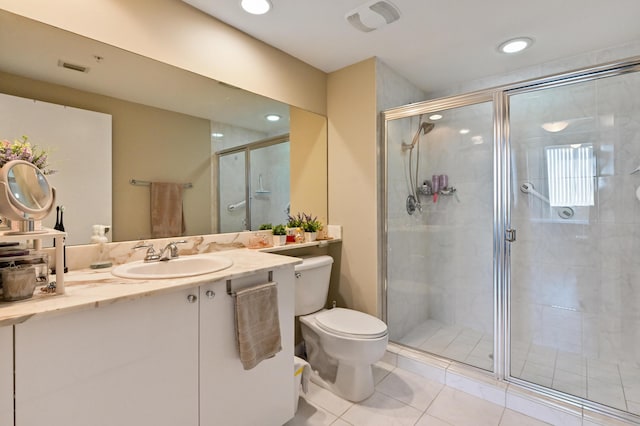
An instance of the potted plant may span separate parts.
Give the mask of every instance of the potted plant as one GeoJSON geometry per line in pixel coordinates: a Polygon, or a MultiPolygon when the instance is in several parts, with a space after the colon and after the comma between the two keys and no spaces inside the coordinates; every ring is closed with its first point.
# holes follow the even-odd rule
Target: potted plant
{"type": "Polygon", "coordinates": [[[316,240],[317,236],[317,232],[322,228],[322,224],[317,219],[317,217],[313,217],[310,215],[304,214],[304,220],[302,224],[302,227],[305,233],[305,242],[312,242],[316,240]]]}
{"type": "Polygon", "coordinates": [[[276,246],[281,246],[285,245],[286,241],[287,232],[285,226],[281,224],[279,224],[274,226],[272,230],[273,232],[273,245],[276,246]]]}

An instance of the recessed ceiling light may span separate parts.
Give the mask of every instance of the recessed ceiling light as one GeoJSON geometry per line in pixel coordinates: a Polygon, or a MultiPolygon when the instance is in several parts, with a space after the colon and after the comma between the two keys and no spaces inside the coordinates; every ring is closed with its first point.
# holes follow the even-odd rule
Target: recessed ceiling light
{"type": "Polygon", "coordinates": [[[251,14],[257,15],[261,15],[266,13],[270,10],[272,6],[270,0],[242,0],[241,3],[242,8],[247,12],[251,14]]]}
{"type": "Polygon", "coordinates": [[[214,138],[221,138],[225,135],[223,133],[215,132],[210,135],[214,138]]]}
{"type": "Polygon", "coordinates": [[[281,118],[281,116],[276,114],[269,114],[265,116],[266,120],[273,122],[276,122],[280,120],[281,118]]]}
{"type": "Polygon", "coordinates": [[[564,130],[569,124],[569,122],[565,121],[559,121],[557,122],[549,122],[542,124],[542,127],[545,131],[553,133],[559,132],[564,130]]]}
{"type": "Polygon", "coordinates": [[[499,45],[498,50],[499,52],[509,54],[517,53],[529,47],[533,44],[533,39],[526,37],[519,37],[512,39],[508,40],[499,45]]]}
{"type": "Polygon", "coordinates": [[[467,134],[471,131],[470,130],[465,128],[460,130],[459,129],[459,133],[463,135],[467,134]]]}
{"type": "Polygon", "coordinates": [[[443,118],[444,117],[440,114],[434,114],[430,116],[429,115],[429,119],[433,121],[439,120],[443,118]]]}

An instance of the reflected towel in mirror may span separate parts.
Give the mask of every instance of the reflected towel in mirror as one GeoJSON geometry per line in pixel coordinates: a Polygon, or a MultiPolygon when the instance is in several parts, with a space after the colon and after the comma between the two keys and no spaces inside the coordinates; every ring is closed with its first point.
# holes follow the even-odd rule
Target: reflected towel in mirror
{"type": "Polygon", "coordinates": [[[183,184],[177,183],[151,182],[150,192],[151,194],[151,203],[150,207],[151,213],[151,234],[152,238],[159,238],[174,237],[183,235],[186,229],[185,227],[183,209],[183,184]]]}

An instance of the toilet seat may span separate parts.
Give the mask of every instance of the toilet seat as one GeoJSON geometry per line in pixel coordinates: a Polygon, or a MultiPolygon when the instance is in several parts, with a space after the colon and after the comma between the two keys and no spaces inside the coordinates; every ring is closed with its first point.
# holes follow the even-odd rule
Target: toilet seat
{"type": "Polygon", "coordinates": [[[328,332],[347,337],[352,337],[362,339],[375,339],[387,335],[387,327],[385,323],[377,318],[361,312],[349,309],[339,308],[335,308],[318,313],[315,317],[315,321],[318,326],[328,332]]]}

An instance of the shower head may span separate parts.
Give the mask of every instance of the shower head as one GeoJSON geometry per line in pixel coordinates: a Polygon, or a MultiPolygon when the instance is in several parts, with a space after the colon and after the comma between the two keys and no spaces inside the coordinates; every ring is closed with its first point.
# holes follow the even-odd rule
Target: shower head
{"type": "Polygon", "coordinates": [[[418,130],[423,132],[423,135],[425,135],[430,132],[432,131],[435,126],[435,124],[433,123],[423,122],[418,130]]]}
{"type": "Polygon", "coordinates": [[[413,149],[417,142],[418,142],[421,131],[423,135],[425,135],[432,131],[435,126],[435,124],[426,122],[422,122],[418,130],[415,134],[412,140],[411,144],[407,144],[403,143],[402,146],[403,150],[413,149]]]}

